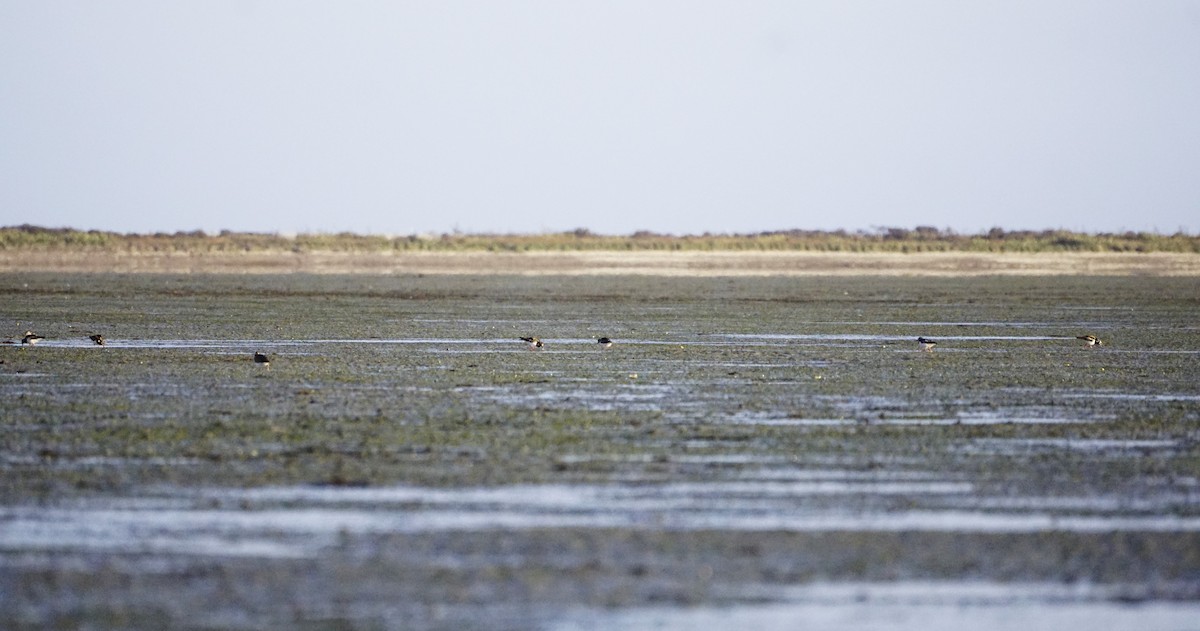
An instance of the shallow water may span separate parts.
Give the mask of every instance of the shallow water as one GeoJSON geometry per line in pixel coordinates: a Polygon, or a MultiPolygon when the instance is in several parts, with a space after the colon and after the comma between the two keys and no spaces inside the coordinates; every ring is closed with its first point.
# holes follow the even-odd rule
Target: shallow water
{"type": "Polygon", "coordinates": [[[1192,629],[1200,617],[1200,604],[1189,602],[1130,603],[1121,600],[1114,589],[1064,586],[1053,584],[922,583],[897,583],[879,584],[828,584],[791,590],[772,604],[682,608],[650,607],[629,610],[572,612],[546,628],[556,631],[647,629],[675,630],[752,628],[767,631],[797,629],[895,631],[919,628],[931,631],[954,631],[978,628],[1019,631],[1058,631],[1064,629],[1094,629],[1139,631],[1147,629],[1192,629]]]}
{"type": "Polygon", "coordinates": [[[0,274],[0,288],[19,298],[0,304],[0,319],[48,336],[35,348],[1,345],[0,570],[1,615],[23,628],[54,626],[188,628],[661,628],[743,626],[781,628],[800,618],[819,628],[1032,628],[1046,620],[1063,629],[1106,622],[1113,628],[1186,628],[1200,602],[1200,332],[1193,322],[1200,288],[1194,279],[723,279],[456,277],[223,277],[109,276],[99,282],[0,274]],[[1101,334],[1105,347],[1084,348],[1074,334],[1101,334]],[[920,350],[917,334],[940,340],[934,353],[920,350]],[[546,350],[532,352],[517,337],[545,339],[546,350]],[[83,331],[103,331],[109,345],[94,347],[83,331]],[[250,361],[255,350],[271,355],[270,371],[250,361]],[[602,334],[618,341],[606,351],[594,342],[602,334]]]}
{"type": "MultiPolygon", "coordinates": [[[[1045,499],[1019,509],[1010,502],[992,502],[974,495],[971,483],[934,479],[903,480],[837,479],[782,480],[778,477],[715,483],[689,483],[604,486],[578,485],[530,485],[460,489],[267,487],[242,491],[200,490],[188,499],[175,492],[161,497],[126,497],[119,501],[60,508],[19,508],[0,511],[0,548],[35,550],[94,550],[242,556],[315,557],[339,537],[380,533],[538,529],[545,527],[666,531],[699,530],[797,532],[807,531],[1008,533],[1067,532],[1200,532],[1200,517],[1133,514],[1132,505],[1098,499],[1072,503],[1045,499]],[[887,497],[932,498],[944,506],[971,504],[975,509],[955,508],[896,510],[878,502],[887,497]],[[819,505],[808,502],[814,497],[827,501],[819,505]],[[213,504],[232,508],[212,509],[213,504]]],[[[1191,495],[1175,495],[1170,502],[1194,501],[1191,495]]],[[[1155,506],[1141,502],[1139,513],[1155,506]]]]}

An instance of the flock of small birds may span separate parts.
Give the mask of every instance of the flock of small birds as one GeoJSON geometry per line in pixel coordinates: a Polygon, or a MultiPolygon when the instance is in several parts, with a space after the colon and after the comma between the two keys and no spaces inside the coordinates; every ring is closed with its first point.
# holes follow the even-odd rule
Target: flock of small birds
{"type": "MultiPolygon", "coordinates": [[[[46,337],[37,334],[28,329],[21,340],[21,345],[33,346],[46,337]]],[[[253,355],[253,361],[256,365],[260,365],[269,371],[271,363],[269,358],[265,353],[255,351],[253,355]]],[[[520,340],[526,342],[531,350],[542,350],[545,346],[542,340],[536,337],[521,337],[520,340]]],[[[106,345],[106,338],[101,334],[90,334],[88,339],[96,345],[102,346],[106,345]]],[[[614,343],[610,337],[599,337],[596,342],[603,349],[611,348],[614,343]]],[[[11,339],[3,342],[9,344],[15,343],[11,339]]]]}
{"type": "MultiPolygon", "coordinates": [[[[541,339],[536,337],[521,337],[520,340],[526,342],[528,345],[530,350],[543,350],[545,345],[541,339]]],[[[612,339],[608,337],[601,337],[597,339],[597,344],[603,349],[608,349],[612,347],[614,343],[612,339]]]]}
{"type": "MultiPolygon", "coordinates": [[[[21,340],[22,345],[33,346],[45,338],[28,329],[21,340]]],[[[529,349],[535,351],[544,349],[545,345],[539,337],[520,337],[519,339],[528,345],[529,349]]],[[[932,352],[939,342],[920,335],[916,340],[925,352],[932,352]]],[[[270,371],[270,358],[262,352],[254,352],[252,361],[270,371]]],[[[1096,336],[1091,334],[1076,336],[1076,339],[1082,340],[1088,347],[1103,345],[1103,341],[1096,336]]],[[[615,342],[609,337],[601,337],[597,339],[597,344],[603,349],[610,349],[615,342]]],[[[92,334],[88,337],[95,345],[104,346],[107,342],[102,334],[92,334]]],[[[15,343],[11,339],[3,342],[9,344],[15,343]]]]}
{"type": "MultiPolygon", "coordinates": [[[[30,330],[26,330],[20,342],[23,345],[33,346],[37,344],[42,340],[47,338],[37,334],[30,330]]],[[[105,345],[105,339],[103,335],[99,334],[92,334],[87,338],[95,344],[101,346],[105,345]]],[[[13,340],[10,339],[3,342],[5,344],[14,344],[13,340]]]]}
{"type": "MultiPolygon", "coordinates": [[[[1103,341],[1096,336],[1091,334],[1076,336],[1076,339],[1083,340],[1088,347],[1103,345],[1103,341]]],[[[917,338],[917,343],[921,345],[926,352],[932,352],[939,342],[921,336],[917,338]]]]}

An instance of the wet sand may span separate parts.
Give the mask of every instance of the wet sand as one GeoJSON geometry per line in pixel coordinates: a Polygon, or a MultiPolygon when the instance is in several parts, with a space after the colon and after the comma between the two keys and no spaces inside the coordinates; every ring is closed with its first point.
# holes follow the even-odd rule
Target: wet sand
{"type": "Polygon", "coordinates": [[[1111,275],[1200,276],[1200,254],[1072,253],[852,253],[753,251],[641,251],[625,252],[603,251],[542,252],[398,252],[368,253],[319,252],[230,252],[158,253],[72,250],[0,250],[0,272],[66,272],[270,274],[278,273],[363,274],[455,274],[731,276],[856,276],[1111,275]]]}

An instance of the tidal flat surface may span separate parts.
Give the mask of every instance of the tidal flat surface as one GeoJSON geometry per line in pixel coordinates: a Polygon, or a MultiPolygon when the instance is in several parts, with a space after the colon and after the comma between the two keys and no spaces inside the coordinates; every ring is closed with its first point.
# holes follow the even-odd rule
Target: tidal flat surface
{"type": "Polygon", "coordinates": [[[1200,280],[1192,277],[779,277],[39,274],[0,274],[0,379],[0,615],[12,628],[309,629],[882,629],[1200,629],[1200,280]],[[27,328],[47,338],[32,348],[18,343],[27,328]],[[1099,335],[1105,345],[1087,348],[1075,335],[1099,335]],[[540,336],[545,349],[531,352],[521,336],[540,336]],[[923,352],[918,335],[940,342],[933,352],[923,352]],[[256,350],[270,356],[270,369],[251,361],[256,350]]]}

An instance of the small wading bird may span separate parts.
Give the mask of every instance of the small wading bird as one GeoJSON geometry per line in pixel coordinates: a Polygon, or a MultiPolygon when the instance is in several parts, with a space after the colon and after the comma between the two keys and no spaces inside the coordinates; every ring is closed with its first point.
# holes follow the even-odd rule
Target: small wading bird
{"type": "Polygon", "coordinates": [[[270,368],[270,361],[268,356],[260,352],[255,352],[253,357],[253,361],[257,364],[262,364],[269,372],[270,368]]]}
{"type": "Polygon", "coordinates": [[[917,342],[923,346],[924,351],[928,352],[932,352],[937,343],[936,341],[928,339],[924,337],[918,337],[917,342]]]}
{"type": "Polygon", "coordinates": [[[525,342],[528,343],[530,350],[539,350],[543,349],[544,345],[542,341],[536,337],[521,337],[520,339],[525,342]]]}
{"type": "Polygon", "coordinates": [[[95,345],[104,346],[106,342],[104,336],[101,334],[93,334],[88,337],[95,345]]]}
{"type": "Polygon", "coordinates": [[[1099,338],[1091,334],[1087,334],[1089,335],[1076,336],[1076,339],[1083,340],[1086,346],[1099,346],[1104,344],[1099,338]]]}
{"type": "Polygon", "coordinates": [[[24,335],[21,342],[22,344],[31,346],[37,344],[40,340],[45,339],[44,337],[27,330],[24,335]]]}
{"type": "Polygon", "coordinates": [[[611,348],[613,344],[613,340],[607,337],[600,337],[597,341],[601,348],[606,349],[611,348]]]}

